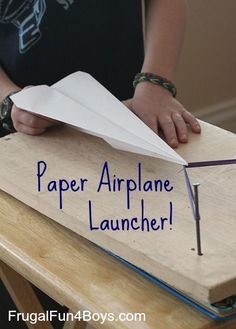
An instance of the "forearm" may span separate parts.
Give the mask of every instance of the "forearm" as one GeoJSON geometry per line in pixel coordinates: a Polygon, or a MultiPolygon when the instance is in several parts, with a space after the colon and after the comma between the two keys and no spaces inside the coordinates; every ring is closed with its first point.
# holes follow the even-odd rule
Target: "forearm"
{"type": "MultiPolygon", "coordinates": [[[[157,74],[174,82],[176,69],[182,45],[186,20],[186,0],[147,0],[146,27],[145,54],[142,72],[148,72],[157,74]]],[[[188,140],[188,126],[190,126],[192,131],[196,133],[200,133],[201,129],[199,124],[192,114],[186,110],[170,92],[161,86],[148,82],[141,82],[136,86],[133,98],[126,102],[127,106],[156,133],[161,132],[169,145],[174,148],[180,143],[186,143],[188,140]]]]}
{"type": "Polygon", "coordinates": [[[148,0],[147,4],[146,23],[145,57],[142,69],[143,72],[152,72],[167,78],[174,82],[176,69],[182,45],[186,21],[186,0],[148,0]]]}
{"type": "Polygon", "coordinates": [[[1,67],[0,68],[0,102],[8,95],[12,92],[15,91],[20,90],[20,88],[12,81],[9,78],[1,67]]]}

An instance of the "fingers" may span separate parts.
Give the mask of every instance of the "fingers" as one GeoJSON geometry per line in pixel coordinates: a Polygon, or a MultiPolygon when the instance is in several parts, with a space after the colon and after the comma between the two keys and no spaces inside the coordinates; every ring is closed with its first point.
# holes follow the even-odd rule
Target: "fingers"
{"type": "Polygon", "coordinates": [[[50,126],[51,126],[51,122],[47,120],[32,114],[26,111],[13,107],[12,112],[12,120],[20,123],[33,128],[46,128],[50,126]]]}
{"type": "Polygon", "coordinates": [[[197,119],[189,112],[185,110],[184,112],[183,110],[182,116],[185,122],[190,125],[191,128],[193,132],[198,133],[202,132],[201,131],[201,129],[200,124],[199,124],[197,119]]]}
{"type": "Polygon", "coordinates": [[[176,148],[178,145],[178,140],[174,123],[170,115],[166,115],[164,116],[160,116],[159,119],[159,123],[161,127],[165,138],[167,142],[172,148],[176,148]]]}
{"type": "Polygon", "coordinates": [[[46,128],[33,128],[25,125],[21,123],[17,122],[14,126],[17,131],[28,135],[32,135],[34,136],[39,135],[45,132],[46,130],[46,128]]]}
{"type": "Polygon", "coordinates": [[[42,134],[47,128],[56,124],[56,122],[51,120],[47,120],[46,118],[39,117],[35,115],[23,110],[18,108],[14,105],[13,104],[11,115],[13,123],[14,126],[16,130],[26,134],[35,135],[42,134]]]}
{"type": "Polygon", "coordinates": [[[185,110],[181,113],[179,112],[175,112],[170,115],[164,115],[166,116],[161,115],[158,120],[163,131],[164,135],[165,138],[167,142],[171,147],[175,148],[178,146],[178,142],[185,143],[189,142],[188,141],[188,131],[187,124],[189,124],[193,132],[197,133],[201,133],[201,128],[199,123],[197,119],[189,112],[185,110]]]}
{"type": "Polygon", "coordinates": [[[172,118],[175,125],[178,138],[178,140],[182,143],[187,143],[188,139],[188,133],[186,123],[183,118],[181,114],[177,112],[176,114],[176,112],[172,114],[172,118]]]}
{"type": "Polygon", "coordinates": [[[200,133],[201,129],[200,125],[195,117],[184,108],[180,102],[174,98],[167,92],[161,88],[153,90],[154,87],[147,85],[148,89],[136,89],[134,96],[132,99],[132,111],[155,132],[159,129],[167,143],[174,148],[178,147],[178,143],[188,143],[188,126],[190,126],[191,130],[196,133],[200,133]]]}
{"type": "Polygon", "coordinates": [[[175,148],[178,146],[178,142],[185,143],[189,142],[188,141],[188,133],[187,124],[189,124],[193,132],[197,133],[201,133],[201,129],[200,125],[197,120],[192,114],[185,110],[180,114],[179,112],[175,112],[168,116],[160,116],[159,118],[159,122],[164,134],[164,136],[167,142],[171,147],[175,148]]]}
{"type": "Polygon", "coordinates": [[[156,119],[156,118],[152,119],[148,119],[150,120],[145,119],[144,121],[149,127],[150,128],[157,134],[158,134],[158,123],[156,119]]]}
{"type": "Polygon", "coordinates": [[[135,113],[139,118],[140,119],[150,128],[157,134],[158,134],[158,122],[155,116],[148,116],[138,115],[135,113]]]}
{"type": "Polygon", "coordinates": [[[123,101],[123,104],[127,107],[140,119],[150,128],[156,133],[158,134],[158,123],[155,116],[146,115],[140,111],[138,114],[133,107],[132,100],[133,99],[128,99],[123,101]]]}

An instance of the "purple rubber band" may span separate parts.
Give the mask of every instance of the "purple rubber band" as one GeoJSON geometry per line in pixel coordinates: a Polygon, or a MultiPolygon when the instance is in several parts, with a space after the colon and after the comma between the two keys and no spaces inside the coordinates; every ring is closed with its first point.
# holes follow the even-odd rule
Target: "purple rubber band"
{"type": "Polygon", "coordinates": [[[236,164],[236,159],[228,159],[224,160],[215,160],[209,161],[191,162],[187,164],[189,165],[183,166],[184,175],[189,199],[189,200],[193,215],[194,219],[196,220],[195,202],[194,195],[189,177],[186,168],[193,168],[210,166],[227,165],[236,164]]]}
{"type": "Polygon", "coordinates": [[[192,188],[188,174],[186,169],[185,167],[183,168],[184,172],[185,180],[188,194],[189,200],[190,205],[192,210],[193,216],[193,217],[196,221],[196,219],[195,204],[193,191],[192,188]]]}
{"type": "Polygon", "coordinates": [[[193,162],[187,163],[189,164],[184,167],[186,168],[190,168],[201,167],[210,166],[227,165],[236,164],[236,159],[227,159],[223,160],[217,160],[207,161],[193,162]]]}

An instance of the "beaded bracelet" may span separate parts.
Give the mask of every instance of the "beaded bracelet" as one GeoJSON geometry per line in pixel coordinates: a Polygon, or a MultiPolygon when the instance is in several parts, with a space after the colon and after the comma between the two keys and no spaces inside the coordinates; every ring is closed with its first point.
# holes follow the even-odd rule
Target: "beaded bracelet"
{"type": "Polygon", "coordinates": [[[139,73],[135,76],[133,83],[134,88],[136,87],[138,83],[146,81],[159,85],[167,90],[172,93],[173,97],[176,97],[177,91],[176,86],[170,81],[165,78],[162,77],[152,73],[141,73],[143,72],[139,73]]]}

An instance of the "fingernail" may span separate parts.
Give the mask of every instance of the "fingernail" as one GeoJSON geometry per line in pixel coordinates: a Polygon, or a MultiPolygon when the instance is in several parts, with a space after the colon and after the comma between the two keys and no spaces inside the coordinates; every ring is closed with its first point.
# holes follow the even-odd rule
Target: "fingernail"
{"type": "Polygon", "coordinates": [[[172,139],[170,142],[171,146],[173,147],[177,147],[178,145],[178,143],[176,139],[172,139]]]}

